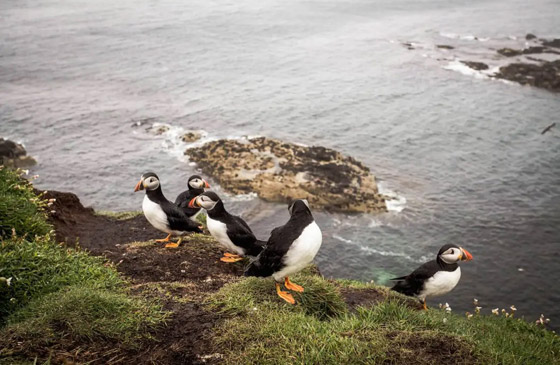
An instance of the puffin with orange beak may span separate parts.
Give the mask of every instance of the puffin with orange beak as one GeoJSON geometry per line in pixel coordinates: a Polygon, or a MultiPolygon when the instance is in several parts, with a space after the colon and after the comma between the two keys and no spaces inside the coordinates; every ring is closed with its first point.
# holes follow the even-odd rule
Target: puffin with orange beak
{"type": "Polygon", "coordinates": [[[255,257],[263,250],[264,241],[257,240],[251,229],[248,225],[241,217],[233,215],[226,211],[223,202],[215,192],[208,191],[194,198],[189,203],[189,208],[204,208],[207,212],[207,227],[209,232],[218,242],[222,246],[227,250],[232,252],[226,252],[220,260],[229,263],[240,261],[246,256],[255,257]]]}
{"type": "Polygon", "coordinates": [[[416,297],[420,300],[425,310],[427,309],[426,298],[438,296],[446,294],[453,290],[460,280],[461,272],[458,262],[472,260],[472,255],[466,250],[458,246],[451,244],[447,244],[440,249],[435,260],[430,261],[422,265],[409,275],[393,279],[399,282],[391,289],[403,294],[416,297]]]}
{"type": "Polygon", "coordinates": [[[203,193],[204,193],[205,189],[211,188],[208,182],[198,175],[193,175],[188,179],[187,186],[188,184],[188,189],[177,196],[175,203],[183,212],[187,216],[191,219],[194,219],[197,214],[201,211],[201,208],[191,208],[188,206],[190,201],[194,198],[203,193]]]}
{"type": "Polygon", "coordinates": [[[202,233],[202,226],[190,219],[174,204],[166,199],[163,194],[158,176],[154,172],[149,172],[142,175],[140,180],[136,185],[134,191],[146,190],[146,193],[142,205],[143,213],[152,226],[159,230],[169,235],[164,239],[155,240],[159,243],[166,242],[165,247],[178,247],[182,241],[182,236],[189,232],[193,232],[202,233]],[[179,236],[178,242],[174,243],[171,239],[172,236],[179,236]]]}

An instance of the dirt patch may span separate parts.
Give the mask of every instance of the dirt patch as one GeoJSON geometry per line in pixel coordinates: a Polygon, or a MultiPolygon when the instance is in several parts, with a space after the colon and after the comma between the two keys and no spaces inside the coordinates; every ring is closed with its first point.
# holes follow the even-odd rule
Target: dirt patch
{"type": "MultiPolygon", "coordinates": [[[[219,261],[223,254],[210,236],[199,234],[185,237],[180,248],[166,249],[152,240],[166,236],[153,228],[142,215],[126,219],[119,219],[94,214],[93,209],[84,207],[75,194],[49,191],[43,197],[56,200],[51,208],[50,219],[55,228],[57,240],[72,245],[78,245],[96,255],[103,255],[115,264],[118,270],[130,280],[133,294],[156,299],[163,304],[163,309],[172,313],[165,325],[152,333],[154,340],[145,342],[139,349],[132,350],[115,347],[115,344],[91,343],[77,344],[73,343],[59,344],[44,350],[53,354],[54,363],[81,362],[123,364],[206,364],[219,362],[219,356],[205,353],[211,348],[210,332],[222,317],[206,310],[202,304],[206,296],[218,290],[226,283],[236,280],[242,276],[245,262],[226,264],[219,261]]],[[[40,356],[46,354],[36,352],[40,356]]]]}
{"type": "Polygon", "coordinates": [[[388,360],[383,363],[388,364],[401,364],[420,365],[443,364],[456,365],[479,364],[474,352],[474,346],[461,338],[430,331],[416,332],[394,331],[387,334],[388,339],[394,344],[388,352],[387,355],[388,360]]]}

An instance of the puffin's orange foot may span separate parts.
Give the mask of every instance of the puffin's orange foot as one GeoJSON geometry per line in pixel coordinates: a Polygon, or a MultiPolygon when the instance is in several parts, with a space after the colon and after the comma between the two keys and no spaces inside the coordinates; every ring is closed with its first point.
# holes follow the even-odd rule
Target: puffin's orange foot
{"type": "Polygon", "coordinates": [[[296,303],[294,298],[293,297],[289,292],[283,291],[282,291],[279,283],[275,283],[276,287],[277,294],[284,300],[289,303],[293,305],[296,303]]]}
{"type": "Polygon", "coordinates": [[[286,277],[284,283],[286,288],[293,291],[300,292],[304,292],[304,288],[302,286],[295,284],[290,281],[288,277],[286,277]]]}
{"type": "Polygon", "coordinates": [[[422,302],[423,306],[423,310],[428,310],[428,308],[425,300],[422,302]]]}
{"type": "Polygon", "coordinates": [[[235,257],[227,257],[225,256],[219,259],[221,260],[219,261],[231,263],[237,262],[243,260],[243,258],[239,256],[235,257]]]}
{"type": "Polygon", "coordinates": [[[171,234],[170,234],[164,239],[156,239],[155,241],[156,243],[160,243],[169,242],[171,237],[171,234]]]}
{"type": "Polygon", "coordinates": [[[236,254],[232,254],[227,252],[223,254],[225,257],[238,257],[240,256],[236,254]]]}
{"type": "Polygon", "coordinates": [[[179,243],[168,243],[163,247],[168,248],[175,248],[179,247],[179,243]]]}

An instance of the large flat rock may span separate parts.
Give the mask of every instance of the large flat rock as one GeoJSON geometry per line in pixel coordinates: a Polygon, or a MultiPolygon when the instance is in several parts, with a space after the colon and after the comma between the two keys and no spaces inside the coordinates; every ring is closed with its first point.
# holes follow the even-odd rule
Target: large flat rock
{"type": "Polygon", "coordinates": [[[383,212],[387,210],[384,196],[379,193],[375,179],[368,167],[353,158],[342,154],[332,149],[318,146],[307,147],[264,137],[212,141],[200,147],[190,148],[185,151],[192,161],[197,163],[203,172],[214,177],[224,189],[235,194],[254,192],[262,199],[275,202],[287,202],[293,199],[307,198],[313,208],[333,211],[356,212],[383,212]]]}

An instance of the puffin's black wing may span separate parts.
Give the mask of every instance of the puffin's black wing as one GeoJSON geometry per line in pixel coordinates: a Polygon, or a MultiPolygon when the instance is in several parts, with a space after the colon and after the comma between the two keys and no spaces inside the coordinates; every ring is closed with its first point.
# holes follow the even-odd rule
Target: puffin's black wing
{"type": "Polygon", "coordinates": [[[170,229],[180,231],[184,231],[202,233],[202,230],[199,228],[200,224],[189,219],[177,206],[170,202],[162,207],[167,216],[168,221],[170,229]]]}
{"type": "Polygon", "coordinates": [[[202,193],[204,190],[196,189],[192,189],[183,192],[177,196],[175,201],[175,205],[180,208],[183,213],[188,217],[191,217],[197,214],[202,208],[189,208],[188,205],[191,200],[202,193]]]}
{"type": "Polygon", "coordinates": [[[263,250],[262,244],[259,243],[263,241],[258,241],[250,228],[244,220],[237,216],[230,215],[230,216],[226,223],[228,236],[232,242],[236,245],[245,249],[247,255],[252,256],[256,256],[263,250]]]}
{"type": "Polygon", "coordinates": [[[290,229],[290,227],[286,225],[272,229],[271,235],[264,248],[255,261],[252,262],[246,269],[245,276],[249,276],[266,277],[270,276],[275,272],[280,270],[283,264],[283,258],[293,243],[293,239],[287,236],[286,231],[290,229]]]}
{"type": "Polygon", "coordinates": [[[419,294],[422,289],[423,289],[425,281],[432,277],[440,268],[436,260],[433,260],[429,262],[422,265],[409,275],[398,278],[392,279],[390,280],[398,280],[398,282],[393,286],[392,290],[396,291],[409,296],[413,296],[419,294]]]}

